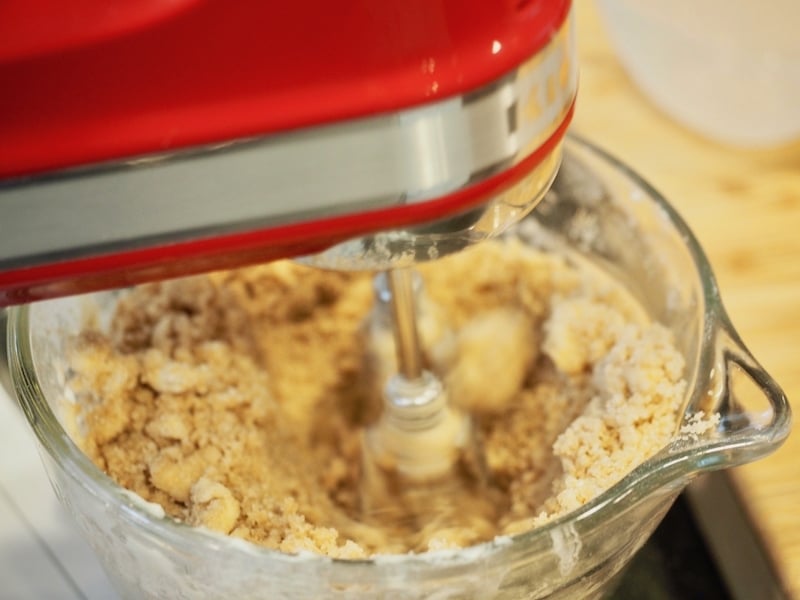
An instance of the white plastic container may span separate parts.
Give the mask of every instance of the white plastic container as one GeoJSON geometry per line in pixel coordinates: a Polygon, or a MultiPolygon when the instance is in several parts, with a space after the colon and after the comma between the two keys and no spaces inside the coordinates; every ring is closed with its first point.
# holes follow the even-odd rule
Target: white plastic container
{"type": "Polygon", "coordinates": [[[637,85],[657,106],[683,125],[716,140],[744,147],[764,147],[800,139],[800,1],[796,0],[634,0],[596,0],[608,31],[622,62],[637,85]]]}

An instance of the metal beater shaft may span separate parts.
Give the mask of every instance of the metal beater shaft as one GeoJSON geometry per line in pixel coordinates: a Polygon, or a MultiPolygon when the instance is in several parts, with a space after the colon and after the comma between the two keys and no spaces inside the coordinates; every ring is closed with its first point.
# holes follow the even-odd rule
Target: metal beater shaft
{"type": "Polygon", "coordinates": [[[388,271],[388,279],[391,296],[391,307],[395,344],[399,373],[408,380],[416,380],[422,376],[422,365],[413,286],[412,272],[410,268],[401,268],[388,271]]]}

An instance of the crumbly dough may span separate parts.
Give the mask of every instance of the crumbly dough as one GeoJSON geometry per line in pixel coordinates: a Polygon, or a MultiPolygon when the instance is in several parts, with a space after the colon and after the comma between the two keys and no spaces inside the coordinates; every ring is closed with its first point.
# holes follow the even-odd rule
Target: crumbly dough
{"type": "MultiPolygon", "coordinates": [[[[286,552],[311,551],[341,558],[361,558],[375,553],[446,548],[530,529],[582,506],[663,447],[676,432],[684,391],[683,362],[664,327],[645,321],[634,303],[614,285],[559,258],[510,241],[489,242],[419,268],[425,284],[419,302],[425,362],[445,383],[452,402],[472,415],[496,502],[491,526],[472,533],[433,527],[411,533],[361,517],[359,489],[363,428],[379,417],[382,380],[392,369],[383,307],[374,305],[371,275],[317,270],[287,262],[138,287],[122,296],[106,333],[90,327],[74,341],[70,357],[70,385],[79,400],[79,443],[92,460],[122,486],[159,505],[172,517],[286,552]]],[[[458,509],[469,516],[469,505],[458,509]]]]}

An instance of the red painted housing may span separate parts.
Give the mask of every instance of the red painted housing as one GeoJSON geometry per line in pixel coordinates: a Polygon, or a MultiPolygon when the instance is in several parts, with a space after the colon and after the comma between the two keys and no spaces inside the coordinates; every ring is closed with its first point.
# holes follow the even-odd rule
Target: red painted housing
{"type": "Polygon", "coordinates": [[[474,90],[513,69],[547,43],[566,17],[570,0],[306,0],[302,1],[226,0],[5,0],[0,7],[0,179],[285,130],[401,109],[474,90]]]}
{"type": "MultiPolygon", "coordinates": [[[[0,3],[0,183],[27,176],[279,132],[400,110],[471,92],[506,75],[545,46],[566,21],[571,0],[351,0],[339,3],[322,0],[272,2],[259,0],[8,0],[0,3]]],[[[464,210],[513,183],[535,166],[562,139],[571,112],[541,148],[516,166],[463,193],[452,194],[414,207],[399,207],[186,242],[131,249],[119,253],[50,262],[0,273],[0,305],[104,288],[317,251],[336,242],[380,228],[404,226],[464,210]]],[[[0,218],[0,229],[14,226],[0,218]]]]}

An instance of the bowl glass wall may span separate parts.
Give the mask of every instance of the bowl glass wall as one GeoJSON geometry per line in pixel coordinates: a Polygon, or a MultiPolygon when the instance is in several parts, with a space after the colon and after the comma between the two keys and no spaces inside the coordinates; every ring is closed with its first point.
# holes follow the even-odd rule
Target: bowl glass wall
{"type": "Polygon", "coordinates": [[[533,246],[565,251],[572,259],[607,271],[637,297],[651,317],[671,329],[687,362],[685,411],[717,410],[722,416],[717,432],[697,440],[676,434],[671,444],[582,509],[531,532],[462,550],[347,562],[309,555],[289,556],[184,525],[168,518],[116,485],[90,462],[67,434],[70,395],[65,386],[67,368],[63,343],[78,332],[88,309],[107,316],[119,291],[61,299],[13,309],[9,315],[9,354],[13,381],[20,403],[38,439],[43,460],[54,490],[102,561],[109,576],[124,598],[347,598],[355,596],[381,598],[567,598],[599,596],[650,535],[683,487],[698,473],[752,461],[774,450],[788,434],[790,414],[785,396],[743,346],[724,313],[710,268],[693,236],[665,200],[626,167],[589,144],[573,137],[566,142],[564,163],[554,185],[541,205],[511,232],[533,246]]]}

